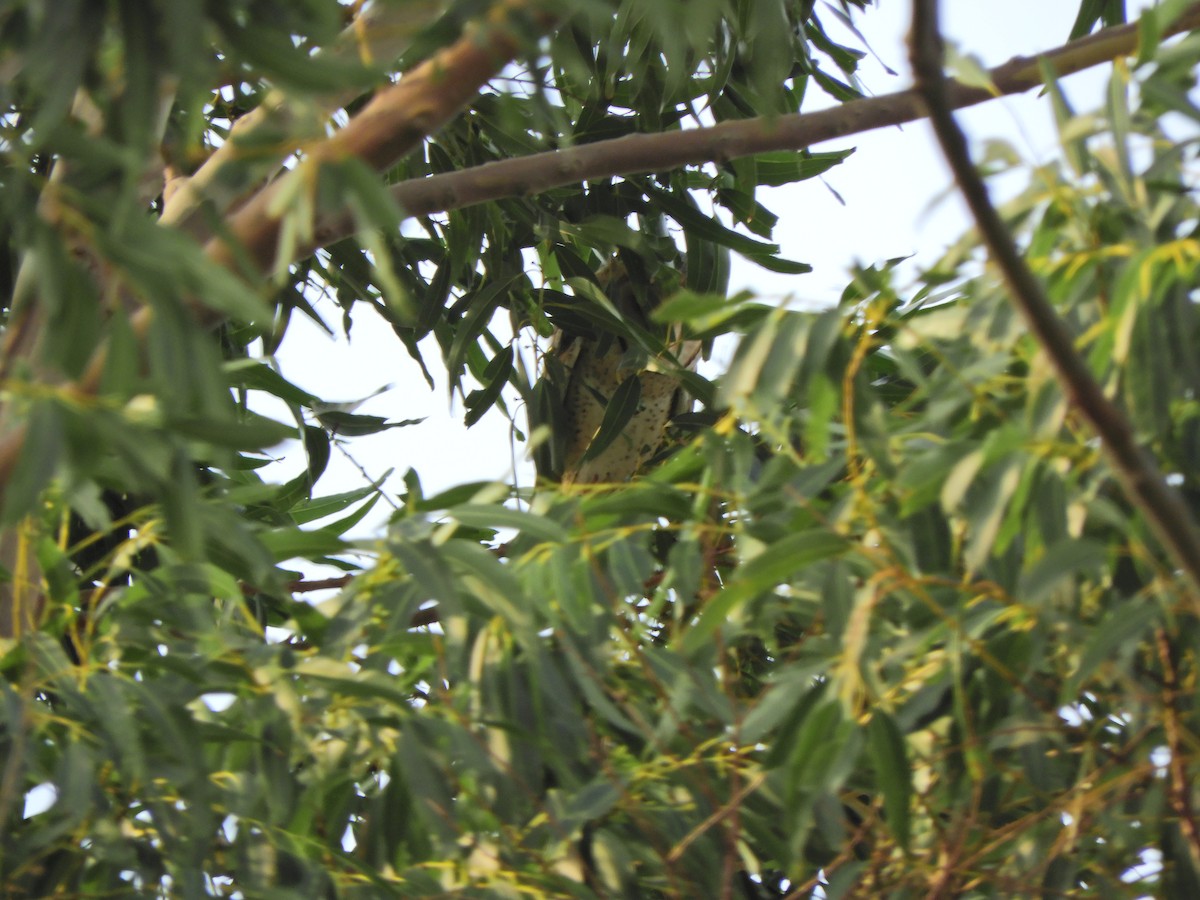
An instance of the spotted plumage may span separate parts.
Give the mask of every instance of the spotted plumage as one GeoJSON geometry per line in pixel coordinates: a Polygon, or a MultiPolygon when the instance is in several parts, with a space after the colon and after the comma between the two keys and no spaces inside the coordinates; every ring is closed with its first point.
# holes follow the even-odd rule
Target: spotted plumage
{"type": "MultiPolygon", "coordinates": [[[[562,482],[586,484],[624,482],[635,475],[661,450],[670,419],[691,407],[677,377],[648,367],[648,361],[637,364],[638,354],[630,354],[624,339],[610,335],[598,337],[569,336],[558,334],[552,350],[567,376],[563,397],[563,419],[564,437],[562,482]],[[618,434],[599,452],[588,453],[599,433],[608,406],[623,381],[636,376],[640,384],[636,408],[618,434]]],[[[616,262],[601,275],[607,294],[624,316],[634,314],[632,292],[626,290],[629,274],[616,262]]],[[[700,353],[700,343],[678,341],[668,347],[682,366],[693,366],[700,353]]],[[[662,369],[674,367],[664,363],[662,369]]]]}

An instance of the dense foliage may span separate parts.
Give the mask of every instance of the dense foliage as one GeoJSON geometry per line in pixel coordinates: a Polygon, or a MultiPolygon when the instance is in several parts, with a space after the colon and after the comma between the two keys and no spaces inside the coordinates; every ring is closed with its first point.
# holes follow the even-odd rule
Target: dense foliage
{"type": "MultiPolygon", "coordinates": [[[[723,292],[727,251],[802,279],[804,262],[780,258],[757,188],[809,179],[846,159],[844,152],[777,151],[667,171],[583,180],[545,192],[408,218],[389,186],[530,153],[805,108],[812,92],[853,104],[860,48],[838,45],[825,26],[867,5],[739,0],[598,0],[382,3],[132,0],[0,3],[0,277],[5,304],[0,460],[7,593],[0,604],[0,893],[13,897],[787,897],[823,897],[1200,896],[1200,841],[1191,782],[1198,751],[1196,593],[1149,531],[970,236],[911,287],[886,262],[859,270],[834,309],[802,314],[723,292]],[[407,424],[358,414],[295,387],[273,357],[298,315],[334,328],[387,328],[423,368],[446,371],[471,421],[506,414],[546,475],[535,487],[470,483],[430,497],[410,470],[385,533],[369,543],[345,538],[391,486],[330,492],[321,481],[335,444],[407,424]],[[560,485],[563,389],[543,355],[556,331],[621,344],[630,365],[680,378],[696,401],[653,461],[625,483],[560,485]],[[415,111],[396,159],[329,138],[442,47],[496,48],[506,34],[514,61],[445,126],[415,111]],[[681,366],[670,341],[677,335],[735,346],[727,371],[711,380],[681,366]],[[614,258],[653,292],[632,310],[611,303],[599,274],[614,258]],[[304,462],[282,485],[262,474],[281,453],[304,462]],[[343,572],[333,596],[311,596],[330,564],[343,572]],[[263,395],[284,402],[290,421],[261,416],[263,395]]],[[[1106,108],[1077,115],[1051,81],[1046,93],[1062,132],[1062,160],[1027,171],[1029,187],[1002,212],[1089,363],[1171,485],[1200,513],[1200,327],[1194,293],[1200,256],[1194,89],[1200,34],[1156,43],[1173,6],[1143,25],[1139,57],[1113,65],[1106,108]]],[[[1122,4],[1087,1],[1075,33],[1120,21],[1122,4]]],[[[430,98],[460,86],[449,67],[426,82],[430,98]]],[[[610,443],[629,418],[614,412],[595,437],[610,443]]]]}

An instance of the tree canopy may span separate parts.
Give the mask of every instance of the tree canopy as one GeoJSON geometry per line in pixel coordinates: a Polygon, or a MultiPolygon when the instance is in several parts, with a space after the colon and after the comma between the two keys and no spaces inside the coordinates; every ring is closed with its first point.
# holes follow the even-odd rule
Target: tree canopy
{"type": "Polygon", "coordinates": [[[1200,896],[1200,830],[1191,778],[1200,763],[1197,662],[1200,645],[1200,347],[1196,70],[1200,57],[1200,3],[1164,2],[1128,24],[1121,0],[1082,0],[1074,27],[1043,54],[986,71],[959,61],[947,79],[934,2],[914,2],[913,89],[876,96],[858,78],[865,0],[207,0],[8,0],[0,5],[0,565],[0,893],[18,897],[821,897],[1200,896]],[[860,266],[830,309],[803,313],[727,287],[730,254],[802,283],[808,264],[782,256],[762,190],[853,168],[853,134],[929,117],[978,226],[911,284],[895,259],[860,266]],[[428,379],[447,382],[469,425],[502,415],[539,477],[424,491],[421,474],[397,460],[403,484],[328,485],[329,459],[361,437],[413,425],[401,398],[386,419],[298,386],[276,356],[302,317],[330,331],[388,330],[428,379]],[[1034,87],[1059,128],[1060,158],[1035,166],[993,148],[987,166],[1026,173],[1027,188],[995,208],[952,111],[1034,87]],[[1095,65],[1108,73],[1105,107],[1076,111],[1057,79],[1095,65]],[[370,541],[347,536],[383,502],[396,510],[370,541]],[[610,386],[580,379],[581,359],[603,360],[610,386]],[[693,361],[727,348],[720,372],[693,361]]]}

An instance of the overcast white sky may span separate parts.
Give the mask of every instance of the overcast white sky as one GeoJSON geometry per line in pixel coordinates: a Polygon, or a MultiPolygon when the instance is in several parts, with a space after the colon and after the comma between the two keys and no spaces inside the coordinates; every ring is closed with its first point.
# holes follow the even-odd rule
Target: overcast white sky
{"type": "MultiPolygon", "coordinates": [[[[835,302],[846,282],[851,264],[912,255],[921,263],[932,263],[966,228],[966,214],[956,199],[932,205],[946,190],[949,177],[926,124],[914,123],[824,145],[817,149],[856,147],[858,151],[821,181],[761,192],[760,199],[781,218],[774,237],[787,257],[808,262],[816,269],[810,275],[783,278],[746,263],[735,262],[731,290],[748,288],[766,298],[810,308],[835,302]]],[[[431,392],[389,327],[367,310],[357,315],[351,342],[328,337],[297,315],[280,358],[285,376],[323,397],[342,400],[364,397],[389,384],[395,388],[371,400],[358,411],[398,419],[429,417],[422,424],[352,441],[348,449],[372,478],[394,468],[390,490],[404,491],[400,479],[410,466],[419,472],[427,494],[466,481],[509,477],[515,452],[520,460],[525,446],[512,446],[505,418],[494,413],[469,430],[463,428],[461,404],[451,409],[444,386],[431,392]]],[[[1064,43],[1078,6],[1077,0],[1010,0],[1004,3],[952,0],[943,4],[944,30],[962,52],[976,54],[988,67],[1064,43]]],[[[961,113],[960,120],[977,147],[985,138],[1009,140],[1023,158],[1038,164],[1057,154],[1050,104],[1032,93],[999,100],[961,113]]],[[[904,40],[910,3],[882,0],[881,8],[871,9],[857,21],[873,50],[898,75],[890,75],[873,57],[863,61],[862,79],[873,94],[888,93],[911,85],[904,40]]],[[[1063,84],[1077,111],[1100,107],[1107,71],[1102,68],[1067,79],[1063,84]]],[[[354,467],[335,452],[330,471],[317,487],[322,494],[359,486],[364,479],[354,467]]],[[[354,532],[361,537],[377,534],[386,510],[381,509],[354,532]]],[[[331,326],[341,322],[338,310],[324,309],[331,326]]],[[[436,376],[437,349],[429,352],[429,366],[436,376]]],[[[299,460],[285,463],[290,476],[303,464],[299,460]]]]}

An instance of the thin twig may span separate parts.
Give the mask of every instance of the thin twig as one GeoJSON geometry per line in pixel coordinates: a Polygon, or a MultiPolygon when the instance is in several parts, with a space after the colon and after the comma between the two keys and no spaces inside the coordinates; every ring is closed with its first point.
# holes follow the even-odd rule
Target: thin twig
{"type": "Polygon", "coordinates": [[[1187,759],[1182,739],[1178,703],[1181,694],[1175,660],[1177,652],[1164,628],[1157,628],[1156,641],[1163,670],[1163,722],[1170,759],[1168,766],[1169,773],[1168,790],[1169,802],[1175,815],[1194,870],[1200,872],[1200,829],[1192,802],[1192,784],[1188,774],[1187,759]]]}
{"type": "MultiPolygon", "coordinates": [[[[1153,459],[1137,442],[1133,428],[1123,410],[1107,398],[1082,357],[1075,350],[1074,337],[1055,312],[1043,288],[1025,262],[989,198],[988,191],[972,162],[966,140],[952,113],[952,89],[943,72],[944,48],[939,30],[937,0],[914,0],[911,59],[918,90],[923,98],[935,134],[992,259],[1006,281],[1014,304],[1018,307],[1053,366],[1070,403],[1077,408],[1099,436],[1105,452],[1132,504],[1142,513],[1176,564],[1190,577],[1194,587],[1200,588],[1200,536],[1179,494],[1168,485],[1153,459]]],[[[1200,16],[1200,3],[1189,8],[1189,17],[1200,16]]]]}
{"type": "Polygon", "coordinates": [[[692,843],[713,827],[734,813],[748,796],[754,792],[767,778],[766,771],[760,771],[751,777],[732,794],[728,802],[715,810],[674,845],[666,858],[667,863],[674,863],[681,859],[692,843]]]}

